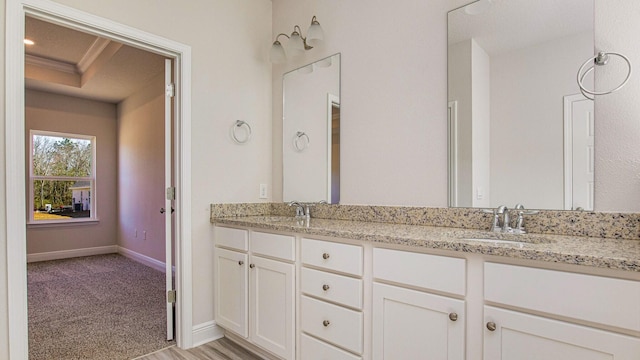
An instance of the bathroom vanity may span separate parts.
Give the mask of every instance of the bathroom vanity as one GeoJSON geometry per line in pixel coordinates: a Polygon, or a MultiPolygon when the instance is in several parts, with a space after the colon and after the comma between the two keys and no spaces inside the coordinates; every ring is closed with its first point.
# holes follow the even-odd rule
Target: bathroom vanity
{"type": "Polygon", "coordinates": [[[313,218],[309,221],[282,216],[213,217],[215,250],[215,316],[217,324],[227,330],[227,336],[267,357],[288,359],[521,359],[525,352],[532,359],[637,359],[640,353],[640,241],[632,240],[533,234],[514,235],[493,233],[481,230],[313,218]]]}

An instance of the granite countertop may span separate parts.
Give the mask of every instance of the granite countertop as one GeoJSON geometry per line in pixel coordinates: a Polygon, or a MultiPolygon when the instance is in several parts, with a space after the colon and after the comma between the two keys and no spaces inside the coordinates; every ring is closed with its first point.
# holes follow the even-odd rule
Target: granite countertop
{"type": "Polygon", "coordinates": [[[374,243],[402,245],[508,257],[522,259],[535,260],[629,271],[640,272],[640,240],[633,240],[536,234],[504,234],[478,230],[427,226],[313,218],[308,222],[291,217],[277,216],[246,216],[244,217],[224,217],[212,218],[212,223],[240,226],[310,235],[316,235],[366,241],[374,243]],[[512,242],[497,242],[489,240],[496,238],[512,242]]]}

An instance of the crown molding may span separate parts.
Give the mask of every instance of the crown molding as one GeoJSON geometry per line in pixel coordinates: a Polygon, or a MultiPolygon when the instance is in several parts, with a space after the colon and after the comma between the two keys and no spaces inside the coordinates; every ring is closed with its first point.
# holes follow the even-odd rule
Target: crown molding
{"type": "Polygon", "coordinates": [[[104,50],[111,42],[111,40],[99,37],[97,37],[93,44],[89,47],[87,51],[77,65],[77,69],[80,74],[84,74],[85,72],[93,63],[100,55],[104,50]]]}
{"type": "Polygon", "coordinates": [[[73,74],[78,74],[78,70],[76,66],[72,64],[67,63],[46,58],[33,55],[25,54],[25,64],[62,72],[73,74]]]}

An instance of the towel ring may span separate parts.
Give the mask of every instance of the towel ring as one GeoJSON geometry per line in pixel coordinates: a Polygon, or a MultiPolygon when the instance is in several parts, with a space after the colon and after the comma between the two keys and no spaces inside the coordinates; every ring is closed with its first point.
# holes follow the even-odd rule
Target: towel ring
{"type": "Polygon", "coordinates": [[[248,142],[250,140],[252,132],[250,125],[246,122],[241,120],[236,120],[236,122],[232,125],[231,134],[232,137],[235,142],[239,144],[243,144],[248,142]],[[243,138],[239,138],[237,134],[237,129],[244,127],[242,126],[246,127],[246,136],[243,138]]]}
{"type": "Polygon", "coordinates": [[[587,94],[595,96],[598,95],[605,95],[613,93],[623,87],[628,81],[632,72],[632,66],[630,60],[624,54],[613,52],[598,52],[598,54],[584,62],[577,73],[577,81],[581,91],[584,96],[592,100],[595,98],[587,95],[587,94]],[[599,92],[588,90],[583,83],[584,79],[588,73],[594,70],[595,65],[602,66],[607,64],[609,60],[609,55],[617,56],[623,59],[628,65],[628,72],[626,77],[623,82],[612,90],[599,92]],[[595,63],[583,73],[584,68],[592,61],[595,63]]]}
{"type": "Polygon", "coordinates": [[[293,140],[293,144],[295,149],[299,152],[303,151],[307,148],[308,148],[310,141],[309,137],[305,132],[299,131],[297,131],[295,136],[293,140]],[[306,139],[306,141],[302,142],[303,139],[306,139]]]}

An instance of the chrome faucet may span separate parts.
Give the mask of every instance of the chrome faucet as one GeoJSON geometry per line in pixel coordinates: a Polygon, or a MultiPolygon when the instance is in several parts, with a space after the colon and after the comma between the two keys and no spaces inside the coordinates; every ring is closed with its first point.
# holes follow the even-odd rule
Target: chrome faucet
{"type": "Polygon", "coordinates": [[[303,218],[307,215],[305,215],[305,210],[302,204],[296,201],[292,201],[288,203],[288,206],[296,206],[296,213],[295,217],[298,218],[303,218]]]}
{"type": "Polygon", "coordinates": [[[510,219],[509,212],[507,207],[503,205],[502,205],[497,208],[496,214],[499,215],[497,216],[502,215],[502,223],[501,231],[504,232],[512,232],[512,229],[510,225],[510,219]]]}
{"type": "Polygon", "coordinates": [[[532,215],[537,214],[540,212],[536,210],[525,210],[525,208],[522,204],[518,204],[516,205],[517,215],[516,226],[513,230],[514,233],[521,234],[525,234],[526,232],[524,225],[524,215],[532,215]]]}

